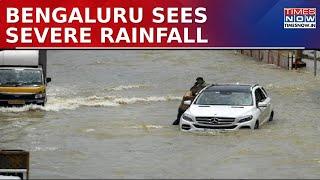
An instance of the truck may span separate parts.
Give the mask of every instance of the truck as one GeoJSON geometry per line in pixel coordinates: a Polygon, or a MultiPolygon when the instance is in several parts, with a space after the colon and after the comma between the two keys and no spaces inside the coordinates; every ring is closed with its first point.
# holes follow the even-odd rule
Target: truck
{"type": "Polygon", "coordinates": [[[47,76],[47,50],[0,50],[0,106],[21,106],[25,105],[34,104],[44,106],[47,100],[47,84],[51,82],[51,78],[47,76]]]}

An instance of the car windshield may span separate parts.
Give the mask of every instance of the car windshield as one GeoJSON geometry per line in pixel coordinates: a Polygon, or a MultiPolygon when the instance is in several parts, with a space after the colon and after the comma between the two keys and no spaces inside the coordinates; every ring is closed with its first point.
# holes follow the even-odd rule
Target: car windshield
{"type": "Polygon", "coordinates": [[[195,104],[200,105],[218,105],[237,106],[251,106],[253,103],[252,97],[251,93],[248,91],[242,92],[234,91],[212,90],[207,90],[200,94],[195,103],[195,104]]]}
{"type": "Polygon", "coordinates": [[[43,81],[42,80],[42,74],[40,70],[38,69],[0,69],[0,86],[34,86],[41,85],[43,81]]]}

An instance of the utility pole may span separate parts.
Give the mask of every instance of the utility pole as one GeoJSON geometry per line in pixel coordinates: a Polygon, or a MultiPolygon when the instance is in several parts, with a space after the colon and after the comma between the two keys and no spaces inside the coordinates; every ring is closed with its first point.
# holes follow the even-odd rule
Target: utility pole
{"type": "Polygon", "coordinates": [[[317,76],[317,52],[318,51],[314,50],[314,76],[317,76]]]}

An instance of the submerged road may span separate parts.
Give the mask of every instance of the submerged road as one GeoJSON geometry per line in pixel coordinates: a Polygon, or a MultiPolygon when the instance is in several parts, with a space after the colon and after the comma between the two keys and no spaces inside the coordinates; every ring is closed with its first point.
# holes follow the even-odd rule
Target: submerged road
{"type": "Polygon", "coordinates": [[[31,178],[320,178],[320,80],[313,77],[313,73],[289,71],[255,61],[245,56],[235,55],[233,51],[119,51],[99,51],[48,51],[49,75],[53,80],[48,89],[48,103],[46,107],[30,106],[19,108],[0,108],[0,149],[24,149],[31,152],[31,178]],[[178,128],[170,125],[175,118],[181,97],[192,84],[197,76],[203,76],[208,83],[225,82],[258,83],[264,86],[272,97],[275,108],[275,120],[255,131],[243,129],[237,132],[221,133],[217,132],[192,134],[179,132],[178,128]]]}

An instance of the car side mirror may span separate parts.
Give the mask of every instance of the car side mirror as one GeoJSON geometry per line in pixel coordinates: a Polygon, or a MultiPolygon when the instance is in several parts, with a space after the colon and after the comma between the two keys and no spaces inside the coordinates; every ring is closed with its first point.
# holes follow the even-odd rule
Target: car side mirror
{"type": "Polygon", "coordinates": [[[259,102],[258,105],[258,107],[267,107],[267,104],[263,102],[259,102]]]}
{"type": "Polygon", "coordinates": [[[187,100],[182,103],[185,105],[191,105],[192,101],[191,103],[191,100],[187,100]]]}
{"type": "Polygon", "coordinates": [[[46,79],[46,83],[48,83],[52,81],[51,77],[47,77],[46,79]]]}

